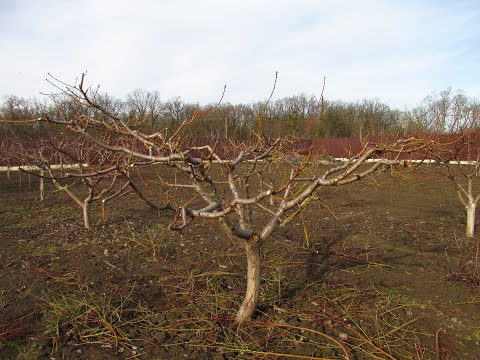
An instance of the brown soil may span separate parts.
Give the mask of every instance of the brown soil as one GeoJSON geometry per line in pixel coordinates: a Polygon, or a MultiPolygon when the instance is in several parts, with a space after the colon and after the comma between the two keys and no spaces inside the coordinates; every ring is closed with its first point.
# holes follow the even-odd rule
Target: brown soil
{"type": "Polygon", "coordinates": [[[425,168],[421,174],[383,175],[348,187],[320,190],[317,201],[289,226],[274,234],[263,250],[262,289],[259,309],[253,320],[237,328],[232,319],[243,295],[246,262],[241,244],[225,234],[215,221],[195,221],[181,233],[168,230],[169,216],[153,211],[131,194],[114,200],[108,205],[105,223],[101,221],[101,208],[95,206],[92,230],[82,229],[80,209],[65,196],[51,188],[44,202],[38,200],[37,179],[31,179],[30,188],[25,174],[20,189],[18,173],[0,174],[0,359],[128,359],[323,358],[344,359],[346,352],[351,359],[476,359],[480,353],[480,265],[477,258],[478,240],[464,238],[465,215],[450,181],[437,175],[434,168],[425,168]]]}

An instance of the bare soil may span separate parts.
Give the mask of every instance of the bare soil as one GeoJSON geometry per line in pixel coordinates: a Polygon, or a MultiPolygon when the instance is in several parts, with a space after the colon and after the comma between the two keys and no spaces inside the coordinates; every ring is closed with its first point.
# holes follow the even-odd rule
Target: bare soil
{"type": "Polygon", "coordinates": [[[412,173],[382,174],[363,182],[340,188],[321,189],[317,199],[290,225],[275,234],[263,248],[262,290],[259,308],[253,320],[237,327],[232,320],[243,297],[246,261],[241,243],[227,235],[216,221],[195,221],[181,233],[169,230],[170,217],[152,210],[132,194],[113,200],[106,209],[104,222],[100,206],[95,206],[92,230],[82,229],[81,210],[63,194],[49,186],[45,201],[38,200],[38,180],[23,174],[21,188],[18,173],[0,173],[0,359],[245,359],[308,358],[349,359],[480,359],[480,272],[478,239],[464,238],[465,214],[450,181],[440,176],[433,165],[412,173]]]}

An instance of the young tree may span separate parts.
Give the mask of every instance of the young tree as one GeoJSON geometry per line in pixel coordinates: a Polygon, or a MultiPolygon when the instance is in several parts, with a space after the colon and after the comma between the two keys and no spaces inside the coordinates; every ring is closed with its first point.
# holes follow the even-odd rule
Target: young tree
{"type": "Polygon", "coordinates": [[[480,153],[473,162],[469,170],[463,165],[459,159],[453,160],[455,165],[452,165],[450,162],[446,163],[449,178],[454,181],[458,197],[465,208],[466,212],[466,223],[465,236],[468,237],[473,238],[475,234],[476,209],[480,200],[480,192],[473,186],[480,170],[480,153]],[[453,168],[457,167],[457,171],[453,168]]]}
{"type": "MultiPolygon", "coordinates": [[[[234,157],[226,156],[214,141],[209,145],[195,146],[182,137],[182,133],[211,110],[195,110],[191,116],[182,120],[176,128],[147,134],[140,131],[136,127],[126,123],[118,116],[106,110],[91,97],[89,88],[83,84],[86,77],[82,76],[79,83],[73,86],[67,86],[64,90],[73,100],[96,113],[89,117],[75,116],[60,120],[45,118],[41,120],[66,126],[78,135],[114,157],[116,169],[122,173],[135,168],[148,165],[162,166],[165,173],[177,172],[182,175],[180,182],[172,182],[162,178],[158,183],[166,188],[179,187],[190,193],[184,202],[177,199],[175,207],[168,203],[156,208],[175,212],[175,219],[171,228],[182,231],[194,219],[213,219],[219,221],[225,230],[239,240],[244,246],[247,259],[247,280],[245,297],[236,315],[236,322],[241,323],[253,315],[258,301],[260,289],[261,249],[263,244],[270,239],[273,233],[292,221],[310,202],[321,187],[346,185],[363,179],[369,175],[396,165],[406,165],[404,157],[410,153],[429,147],[432,143],[413,138],[395,141],[391,144],[366,144],[361,152],[344,163],[319,174],[309,171],[307,165],[310,159],[310,154],[301,161],[291,161],[292,142],[286,138],[269,139],[263,136],[260,115],[258,130],[254,133],[258,141],[236,145],[234,157]],[[272,167],[276,169],[276,185],[267,186],[264,180],[272,167]],[[254,222],[252,218],[252,208],[256,208],[258,215],[254,222]],[[244,186],[247,182],[251,185],[256,180],[256,187],[244,186]]],[[[105,174],[108,169],[99,169],[95,172],[105,174]]]]}
{"type": "Polygon", "coordinates": [[[465,236],[472,238],[475,234],[476,211],[480,198],[480,188],[478,185],[478,178],[480,170],[480,149],[478,145],[480,141],[480,133],[470,131],[458,136],[452,143],[436,149],[433,153],[435,159],[445,166],[447,177],[454,183],[457,195],[465,209],[466,215],[466,223],[465,236]]]}
{"type": "Polygon", "coordinates": [[[67,194],[82,210],[83,224],[86,229],[91,228],[91,210],[93,203],[100,200],[105,196],[112,192],[120,174],[117,170],[114,154],[109,153],[97,148],[90,148],[86,139],[62,138],[50,138],[36,143],[34,148],[25,148],[26,141],[19,141],[17,147],[21,164],[34,164],[40,169],[40,173],[32,171],[32,167],[20,167],[20,170],[39,177],[41,186],[41,199],[43,199],[43,186],[44,180],[51,180],[57,189],[67,194]],[[75,185],[82,184],[84,192],[75,185]]]}
{"type": "Polygon", "coordinates": [[[467,218],[465,233],[466,237],[474,237],[475,227],[476,209],[480,200],[480,189],[477,185],[480,168],[480,135],[477,122],[480,115],[480,108],[473,99],[467,98],[461,91],[453,95],[451,89],[441,92],[439,98],[431,96],[427,98],[429,109],[423,116],[428,119],[431,128],[436,130],[450,140],[441,142],[445,144],[436,148],[432,153],[434,159],[445,165],[447,177],[453,181],[459,200],[465,208],[467,218]]]}

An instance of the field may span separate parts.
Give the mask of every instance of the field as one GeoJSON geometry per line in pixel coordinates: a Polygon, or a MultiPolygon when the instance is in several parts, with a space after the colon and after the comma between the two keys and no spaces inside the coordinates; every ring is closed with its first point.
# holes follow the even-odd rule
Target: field
{"type": "Polygon", "coordinates": [[[476,359],[480,353],[480,271],[478,239],[464,238],[465,215],[451,181],[441,176],[433,164],[413,172],[379,174],[362,182],[343,187],[322,189],[314,202],[288,226],[275,233],[263,249],[262,288],[259,309],[252,320],[237,327],[232,320],[243,297],[246,259],[240,242],[226,235],[216,221],[195,221],[180,233],[169,230],[170,217],[152,210],[132,194],[115,199],[107,206],[104,222],[100,205],[94,208],[93,227],[89,230],[82,229],[81,210],[65,196],[49,185],[45,200],[39,201],[38,180],[23,173],[21,187],[18,172],[0,173],[0,359],[251,359],[346,359],[476,359]]]}

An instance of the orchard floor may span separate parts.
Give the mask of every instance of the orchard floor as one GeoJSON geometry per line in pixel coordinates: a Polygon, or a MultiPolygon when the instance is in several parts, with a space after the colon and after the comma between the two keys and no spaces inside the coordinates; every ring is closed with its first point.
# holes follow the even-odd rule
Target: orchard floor
{"type": "Polygon", "coordinates": [[[89,230],[82,229],[80,209],[63,194],[49,187],[44,201],[38,201],[38,180],[24,174],[20,188],[18,173],[0,174],[0,359],[7,359],[300,359],[304,358],[351,359],[480,359],[480,270],[478,240],[464,238],[465,214],[450,181],[439,176],[433,167],[419,173],[398,175],[381,174],[363,182],[340,188],[322,189],[313,203],[290,225],[275,233],[263,249],[262,287],[260,305],[253,319],[239,326],[232,321],[243,295],[246,261],[241,243],[227,235],[215,221],[195,221],[181,233],[169,230],[170,217],[153,211],[132,194],[110,202],[103,222],[100,206],[94,208],[93,227],[89,230]]]}

